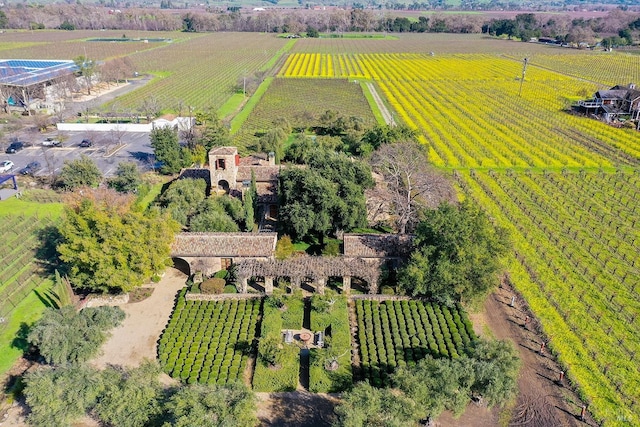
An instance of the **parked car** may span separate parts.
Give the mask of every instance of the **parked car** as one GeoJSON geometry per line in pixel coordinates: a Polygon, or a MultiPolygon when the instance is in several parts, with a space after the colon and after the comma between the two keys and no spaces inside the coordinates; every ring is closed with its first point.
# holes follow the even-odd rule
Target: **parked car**
{"type": "Polygon", "coordinates": [[[91,140],[89,139],[83,139],[79,145],[81,147],[91,147],[93,144],[91,140]]]}
{"type": "Polygon", "coordinates": [[[61,141],[53,138],[51,137],[47,137],[42,143],[43,146],[55,147],[61,145],[61,141]]]}
{"type": "Polygon", "coordinates": [[[0,163],[0,173],[8,172],[10,170],[14,167],[14,163],[11,161],[7,160],[0,163]]]}
{"type": "Polygon", "coordinates": [[[32,175],[36,173],[37,171],[41,169],[41,165],[39,162],[35,161],[31,162],[26,166],[20,170],[20,173],[24,175],[32,175]]]}
{"type": "Polygon", "coordinates": [[[26,145],[27,144],[21,141],[13,141],[6,150],[6,153],[10,154],[15,153],[23,149],[26,145]]]}

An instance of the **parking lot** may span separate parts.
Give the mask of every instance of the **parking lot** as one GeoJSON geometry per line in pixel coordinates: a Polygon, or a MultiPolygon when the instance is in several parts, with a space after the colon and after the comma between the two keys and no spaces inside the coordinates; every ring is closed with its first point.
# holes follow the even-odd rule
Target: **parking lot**
{"type": "Polygon", "coordinates": [[[41,165],[41,169],[35,175],[44,176],[59,173],[65,162],[77,159],[83,154],[93,159],[105,177],[113,176],[119,163],[125,161],[132,161],[137,163],[141,172],[152,171],[155,160],[148,133],[140,132],[84,132],[56,132],[40,135],[36,141],[28,141],[30,145],[16,153],[10,154],[4,153],[8,143],[3,144],[0,160],[11,160],[16,165],[9,173],[16,173],[31,162],[38,161],[41,165]],[[47,147],[41,143],[48,137],[62,140],[61,144],[56,147],[47,147]],[[92,143],[92,147],[79,147],[82,139],[89,139],[92,143]]]}

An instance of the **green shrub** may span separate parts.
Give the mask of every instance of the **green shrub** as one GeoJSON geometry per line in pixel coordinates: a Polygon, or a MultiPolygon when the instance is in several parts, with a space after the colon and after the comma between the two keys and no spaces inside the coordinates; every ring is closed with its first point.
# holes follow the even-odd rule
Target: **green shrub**
{"type": "Polygon", "coordinates": [[[223,291],[226,284],[225,280],[221,278],[214,277],[203,282],[200,286],[200,291],[204,294],[221,294],[223,291]]]}
{"type": "Polygon", "coordinates": [[[229,274],[230,273],[226,270],[219,270],[219,271],[215,273],[213,277],[216,278],[227,279],[229,274]]]}

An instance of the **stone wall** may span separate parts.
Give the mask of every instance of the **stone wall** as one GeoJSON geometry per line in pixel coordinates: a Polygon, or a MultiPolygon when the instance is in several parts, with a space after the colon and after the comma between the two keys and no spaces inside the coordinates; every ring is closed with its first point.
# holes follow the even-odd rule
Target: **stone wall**
{"type": "Polygon", "coordinates": [[[129,294],[115,295],[92,295],[88,296],[82,304],[82,308],[96,307],[105,306],[119,306],[128,303],[129,299],[129,294]]]}
{"type": "Polygon", "coordinates": [[[210,301],[233,300],[259,299],[265,296],[263,294],[247,293],[225,294],[201,294],[188,292],[185,296],[185,300],[190,301],[210,301]]]}

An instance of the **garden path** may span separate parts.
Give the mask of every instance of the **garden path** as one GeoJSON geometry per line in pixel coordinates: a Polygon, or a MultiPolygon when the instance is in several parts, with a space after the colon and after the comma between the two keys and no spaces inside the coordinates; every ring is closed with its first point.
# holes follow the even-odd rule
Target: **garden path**
{"type": "Polygon", "coordinates": [[[150,297],[140,302],[122,305],[121,307],[127,315],[123,323],[112,331],[111,338],[101,347],[101,355],[91,361],[92,365],[102,368],[108,365],[118,365],[132,367],[139,366],[144,359],[156,359],[157,342],[170,317],[177,292],[185,285],[186,275],[174,268],[167,268],[166,273],[158,283],[153,285],[154,291],[150,297]]]}

